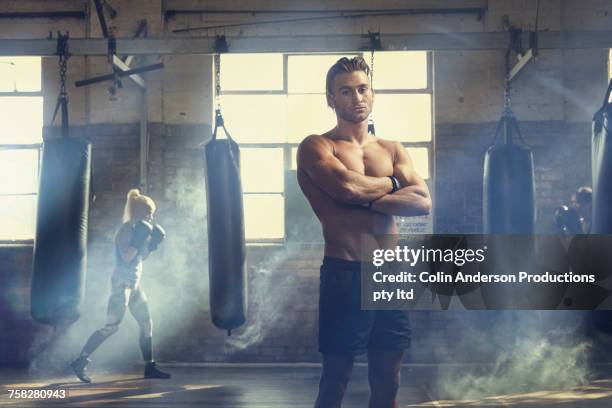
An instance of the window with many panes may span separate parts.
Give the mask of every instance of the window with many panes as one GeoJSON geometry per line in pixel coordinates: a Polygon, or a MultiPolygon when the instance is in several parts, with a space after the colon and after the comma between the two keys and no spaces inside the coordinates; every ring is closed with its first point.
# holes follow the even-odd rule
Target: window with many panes
{"type": "Polygon", "coordinates": [[[41,88],[41,57],[0,57],[0,241],[27,240],[33,239],[35,232],[35,222],[40,154],[42,140],[43,98],[41,88]]]}
{"type": "MultiPolygon", "coordinates": [[[[284,240],[307,241],[320,237],[320,230],[312,211],[300,192],[295,175],[297,146],[307,135],[324,133],[336,125],[335,113],[327,106],[325,94],[325,77],[330,66],[342,56],[354,56],[363,54],[276,54],[225,54],[221,56],[222,110],[228,130],[241,147],[241,166],[245,216],[245,231],[247,242],[280,242],[284,240]]],[[[431,186],[432,130],[432,83],[430,53],[420,51],[403,51],[399,52],[376,52],[375,57],[373,87],[376,93],[373,115],[378,138],[401,141],[412,157],[416,170],[431,186]]],[[[420,224],[431,224],[430,217],[420,224]]],[[[371,56],[367,52],[364,56],[368,62],[371,56]]]]}

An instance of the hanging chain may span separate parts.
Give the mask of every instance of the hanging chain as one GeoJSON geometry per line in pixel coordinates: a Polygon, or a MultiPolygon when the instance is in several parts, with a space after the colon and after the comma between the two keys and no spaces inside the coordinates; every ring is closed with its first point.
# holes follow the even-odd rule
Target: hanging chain
{"type": "Polygon", "coordinates": [[[510,95],[511,91],[510,78],[510,56],[511,50],[510,48],[506,51],[505,60],[505,66],[504,89],[504,113],[511,113],[511,99],[510,95]]]}
{"type": "Polygon", "coordinates": [[[58,52],[59,53],[59,57],[58,61],[60,78],[60,95],[66,95],[66,84],[67,62],[68,57],[67,46],[67,38],[65,39],[60,39],[60,44],[58,52]]]}
{"type": "Polygon", "coordinates": [[[66,138],[69,137],[68,105],[68,96],[66,88],[67,61],[70,56],[68,50],[68,32],[64,35],[58,32],[57,50],[60,79],[60,91],[55,110],[52,123],[53,123],[58,112],[61,107],[61,120],[62,136],[66,138]]]}
{"type": "Polygon", "coordinates": [[[220,54],[215,54],[214,57],[215,82],[215,103],[218,110],[220,110],[221,106],[220,101],[221,92],[220,73],[220,54]]]}
{"type": "Polygon", "coordinates": [[[370,68],[370,85],[373,90],[373,82],[374,76],[373,78],[374,70],[374,51],[373,49],[371,50],[371,54],[370,61],[371,59],[370,68]]]}
{"type": "MultiPolygon", "coordinates": [[[[374,49],[371,50],[370,65],[370,86],[373,93],[374,65],[374,49]]],[[[371,111],[368,120],[368,133],[370,134],[375,135],[375,128],[373,114],[371,111]]]]}
{"type": "Polygon", "coordinates": [[[62,94],[66,94],[66,81],[67,63],[66,59],[64,56],[60,56],[59,61],[60,84],[60,93],[62,94]]]}

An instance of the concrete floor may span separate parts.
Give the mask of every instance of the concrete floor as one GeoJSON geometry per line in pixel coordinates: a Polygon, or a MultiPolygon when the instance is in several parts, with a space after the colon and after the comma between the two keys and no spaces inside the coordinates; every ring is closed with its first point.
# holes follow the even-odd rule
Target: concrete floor
{"type": "MultiPolygon", "coordinates": [[[[93,384],[83,384],[71,376],[48,378],[30,378],[26,370],[8,369],[0,370],[0,406],[23,407],[59,406],[66,407],[170,407],[299,408],[311,407],[316,396],[320,368],[315,366],[279,366],[273,367],[251,366],[232,367],[206,366],[195,367],[167,365],[163,368],[174,375],[171,380],[145,380],[141,378],[141,369],[137,368],[119,373],[92,372],[93,384]],[[28,401],[9,398],[8,389],[58,388],[68,389],[69,398],[62,400],[28,401]]],[[[430,385],[433,370],[422,367],[405,366],[402,373],[402,383],[398,400],[400,407],[510,407],[533,408],[561,407],[608,408],[612,406],[612,376],[592,381],[588,386],[567,390],[541,390],[492,396],[477,400],[438,400],[430,385]]],[[[367,368],[359,364],[355,369],[343,404],[343,408],[366,407],[368,398],[367,368]]]]}

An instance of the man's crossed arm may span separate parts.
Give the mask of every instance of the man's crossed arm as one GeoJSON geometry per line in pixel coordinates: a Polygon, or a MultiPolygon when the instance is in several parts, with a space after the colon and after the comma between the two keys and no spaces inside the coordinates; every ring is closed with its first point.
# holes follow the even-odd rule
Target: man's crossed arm
{"type": "Polygon", "coordinates": [[[392,194],[393,182],[389,177],[375,177],[363,175],[347,168],[338,158],[334,156],[331,144],[320,136],[309,136],[300,145],[298,152],[298,167],[304,170],[313,182],[335,200],[344,204],[363,205],[368,205],[371,210],[383,213],[402,216],[412,216],[429,214],[431,207],[431,200],[427,186],[421,177],[415,172],[410,158],[400,143],[395,144],[393,175],[400,182],[401,188],[392,194]]]}

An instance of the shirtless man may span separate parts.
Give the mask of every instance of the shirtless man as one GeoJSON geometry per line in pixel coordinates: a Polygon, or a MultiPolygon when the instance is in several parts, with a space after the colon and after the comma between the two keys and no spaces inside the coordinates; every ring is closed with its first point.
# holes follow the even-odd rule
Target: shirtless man
{"type": "Polygon", "coordinates": [[[399,385],[399,377],[404,351],[410,344],[410,329],[407,314],[403,311],[375,311],[361,310],[360,287],[361,245],[377,246],[375,234],[398,234],[393,216],[413,216],[429,214],[432,205],[427,185],[414,169],[410,157],[399,142],[383,140],[367,133],[367,121],[374,102],[374,93],[369,84],[369,68],[362,57],[340,59],[329,69],[326,80],[327,103],[337,115],[337,126],[322,135],[312,135],[303,140],[298,149],[298,182],[321,223],[325,244],[324,259],[321,268],[319,310],[319,350],[323,355],[323,369],[315,408],[340,407],[351,374],[354,357],[367,351],[371,393],[369,408],[389,408],[398,406],[395,401],[399,385]]]}

